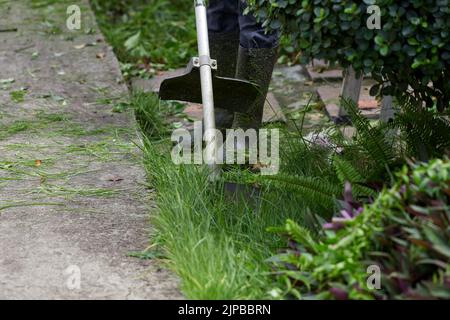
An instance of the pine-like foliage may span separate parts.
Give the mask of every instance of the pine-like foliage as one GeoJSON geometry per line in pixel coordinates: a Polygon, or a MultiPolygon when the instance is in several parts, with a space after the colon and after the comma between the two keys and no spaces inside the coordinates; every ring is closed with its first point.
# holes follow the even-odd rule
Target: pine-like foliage
{"type": "Polygon", "coordinates": [[[280,175],[263,177],[263,182],[271,181],[276,187],[295,192],[301,196],[305,202],[309,204],[311,208],[314,208],[321,211],[322,215],[329,216],[337,205],[336,199],[342,192],[341,187],[338,185],[317,177],[301,176],[294,176],[283,174],[278,174],[280,175]]]}
{"type": "Polygon", "coordinates": [[[390,166],[395,158],[395,154],[392,145],[389,141],[387,133],[382,126],[373,126],[370,121],[365,117],[364,117],[354,101],[342,99],[341,104],[347,112],[353,125],[356,129],[357,133],[357,143],[372,160],[377,167],[383,169],[390,166]]]}
{"type": "Polygon", "coordinates": [[[376,192],[372,189],[365,185],[367,181],[354,165],[349,161],[337,155],[333,156],[333,165],[336,173],[342,185],[348,182],[351,183],[354,196],[369,196],[376,197],[376,192]]]}
{"type": "Polygon", "coordinates": [[[272,177],[263,177],[260,181],[271,182],[273,186],[283,189],[291,190],[307,200],[313,212],[324,216],[336,209],[336,205],[343,196],[345,183],[350,183],[353,195],[356,200],[374,199],[380,190],[392,181],[392,173],[402,166],[406,158],[425,160],[444,156],[446,151],[450,149],[450,122],[447,117],[439,114],[437,110],[432,110],[420,107],[412,102],[403,102],[395,120],[388,124],[372,122],[363,116],[361,112],[354,102],[342,99],[342,105],[346,110],[352,123],[356,130],[356,135],[351,139],[345,136],[339,128],[326,132],[330,139],[330,147],[325,147],[307,143],[300,137],[290,137],[287,150],[283,155],[282,174],[272,177]]]}
{"type": "Polygon", "coordinates": [[[425,108],[419,103],[409,100],[404,100],[398,104],[401,105],[401,110],[398,111],[395,120],[389,125],[392,128],[401,132],[400,138],[405,142],[408,155],[413,158],[418,158],[419,160],[426,161],[432,158],[441,157],[450,149],[450,122],[447,116],[434,109],[425,108]]]}

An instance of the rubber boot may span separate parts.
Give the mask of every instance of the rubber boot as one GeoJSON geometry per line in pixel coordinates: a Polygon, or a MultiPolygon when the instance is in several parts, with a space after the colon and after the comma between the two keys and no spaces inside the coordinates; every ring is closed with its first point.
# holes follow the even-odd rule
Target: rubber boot
{"type": "Polygon", "coordinates": [[[258,86],[259,93],[254,102],[254,103],[248,106],[242,106],[242,111],[236,112],[233,124],[233,128],[240,128],[246,130],[251,128],[255,129],[259,129],[262,123],[264,107],[275,64],[277,60],[278,52],[278,47],[274,48],[244,48],[240,45],[238,55],[238,61],[236,74],[236,78],[249,81],[258,86]]]}
{"type": "MultiPolygon", "coordinates": [[[[210,52],[211,58],[217,60],[217,67],[218,65],[217,76],[223,77],[234,78],[236,73],[237,62],[239,46],[239,31],[231,33],[210,33],[210,52]]],[[[222,130],[228,129],[232,127],[234,117],[234,113],[224,109],[215,108],[215,113],[216,125],[217,129],[222,130]]]]}

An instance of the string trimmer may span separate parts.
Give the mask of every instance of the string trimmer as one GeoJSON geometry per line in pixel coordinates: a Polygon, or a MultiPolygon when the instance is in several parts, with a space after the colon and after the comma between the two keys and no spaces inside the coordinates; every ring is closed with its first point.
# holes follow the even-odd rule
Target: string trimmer
{"type": "Polygon", "coordinates": [[[167,79],[162,82],[159,93],[161,100],[174,100],[197,103],[203,103],[203,119],[205,136],[204,138],[206,146],[204,160],[210,168],[212,177],[217,177],[220,172],[217,164],[218,148],[215,133],[215,107],[232,111],[240,111],[235,108],[244,105],[250,105],[255,99],[258,94],[258,88],[250,82],[238,79],[220,77],[216,75],[217,70],[221,67],[216,61],[210,57],[210,52],[206,6],[204,0],[195,0],[195,10],[199,56],[191,59],[184,73],[180,76],[167,79]]]}

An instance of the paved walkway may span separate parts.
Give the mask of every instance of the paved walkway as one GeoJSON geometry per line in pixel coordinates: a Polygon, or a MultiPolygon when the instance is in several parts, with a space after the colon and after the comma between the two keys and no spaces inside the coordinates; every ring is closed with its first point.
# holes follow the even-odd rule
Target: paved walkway
{"type": "Polygon", "coordinates": [[[129,257],[130,253],[144,250],[149,244],[151,203],[139,152],[132,141],[137,141],[135,125],[131,112],[119,113],[112,112],[116,99],[126,96],[127,89],[122,80],[116,59],[97,28],[91,11],[85,1],[23,0],[1,0],[0,5],[0,299],[165,299],[181,298],[175,279],[156,262],[129,257]],[[79,4],[82,11],[82,30],[75,32],[66,29],[66,7],[71,4],[79,4]]]}

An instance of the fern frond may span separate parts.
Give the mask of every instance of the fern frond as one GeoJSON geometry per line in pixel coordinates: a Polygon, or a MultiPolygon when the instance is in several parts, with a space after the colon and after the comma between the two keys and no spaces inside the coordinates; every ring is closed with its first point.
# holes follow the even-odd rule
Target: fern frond
{"type": "Polygon", "coordinates": [[[342,158],[337,155],[336,154],[333,158],[333,165],[335,169],[337,175],[341,183],[343,184],[347,182],[354,183],[361,183],[365,181],[365,180],[356,168],[348,161],[342,158]]]}
{"type": "Polygon", "coordinates": [[[388,167],[395,157],[392,146],[388,142],[386,132],[379,127],[374,127],[367,118],[364,117],[354,101],[342,98],[341,103],[347,112],[351,120],[357,131],[358,137],[358,142],[371,158],[380,168],[384,168],[388,167]]]}
{"type": "Polygon", "coordinates": [[[410,157],[418,157],[422,159],[424,157],[423,152],[427,153],[426,157],[442,157],[446,150],[450,148],[450,122],[446,116],[442,115],[436,110],[423,107],[420,103],[402,100],[401,105],[401,109],[392,124],[395,128],[400,129],[403,138],[406,142],[410,157]]]}
{"type": "Polygon", "coordinates": [[[272,181],[277,187],[295,191],[303,197],[308,202],[316,206],[327,208],[329,210],[336,206],[336,198],[342,191],[340,186],[334,184],[316,177],[300,176],[290,176],[281,174],[276,176],[269,176],[263,177],[263,179],[272,181]]]}
{"type": "Polygon", "coordinates": [[[352,187],[352,191],[355,197],[371,197],[376,198],[379,194],[378,192],[371,188],[363,185],[357,184],[353,184],[352,187]]]}
{"type": "Polygon", "coordinates": [[[347,182],[351,182],[353,192],[355,196],[370,196],[374,197],[378,194],[372,189],[363,185],[367,180],[350,161],[344,159],[337,155],[333,156],[333,165],[335,169],[337,175],[343,186],[347,182]]]}

